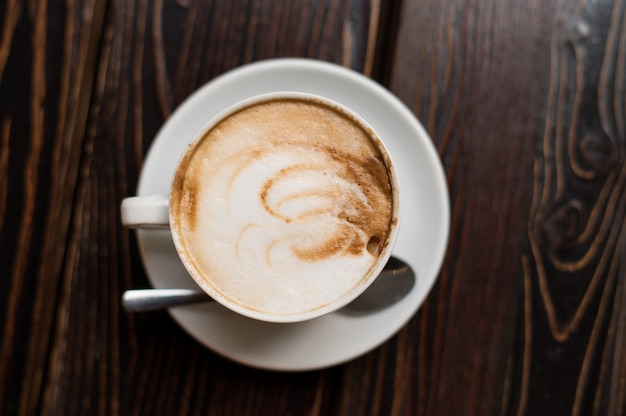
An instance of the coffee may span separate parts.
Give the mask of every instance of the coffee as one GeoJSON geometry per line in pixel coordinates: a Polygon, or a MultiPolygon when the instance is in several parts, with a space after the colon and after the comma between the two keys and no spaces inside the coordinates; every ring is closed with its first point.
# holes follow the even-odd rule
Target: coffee
{"type": "Polygon", "coordinates": [[[240,108],[205,131],[182,157],[175,175],[170,196],[170,220],[175,242],[182,259],[200,286],[211,295],[243,309],[271,315],[287,316],[318,309],[348,295],[370,277],[380,263],[378,259],[390,243],[390,234],[397,220],[397,197],[390,172],[390,163],[377,136],[371,129],[338,106],[311,97],[270,99],[240,108]]]}

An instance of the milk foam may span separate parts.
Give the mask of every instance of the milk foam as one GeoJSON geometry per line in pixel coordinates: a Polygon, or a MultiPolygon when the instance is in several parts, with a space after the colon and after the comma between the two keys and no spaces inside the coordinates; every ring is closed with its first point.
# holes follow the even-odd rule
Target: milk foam
{"type": "Polygon", "coordinates": [[[391,185],[382,155],[368,131],[340,112],[317,103],[290,99],[269,102],[244,109],[226,119],[210,130],[195,149],[184,157],[174,182],[171,202],[173,222],[190,266],[202,277],[200,284],[210,293],[220,295],[247,309],[278,315],[289,315],[320,308],[349,293],[367,276],[387,240],[392,221],[393,203],[391,185]]]}

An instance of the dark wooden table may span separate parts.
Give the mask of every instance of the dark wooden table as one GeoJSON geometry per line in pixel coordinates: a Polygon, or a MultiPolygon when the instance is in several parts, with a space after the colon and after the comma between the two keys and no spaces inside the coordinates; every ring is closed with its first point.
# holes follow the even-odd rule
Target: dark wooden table
{"type": "Polygon", "coordinates": [[[0,3],[0,409],[0,414],[105,415],[172,415],[176,414],[295,415],[624,415],[626,411],[626,2],[618,0],[407,0],[401,1],[175,0],[5,0],[0,3]],[[417,315],[396,336],[377,349],[346,364],[319,371],[286,374],[243,367],[209,351],[180,329],[166,312],[130,316],[121,309],[120,296],[124,289],[148,285],[133,234],[120,226],[120,199],[134,193],[143,159],[159,127],[187,96],[217,75],[251,61],[283,56],[318,58],[353,68],[385,85],[411,109],[427,129],[445,166],[452,207],[450,242],[439,280],[417,315]]]}

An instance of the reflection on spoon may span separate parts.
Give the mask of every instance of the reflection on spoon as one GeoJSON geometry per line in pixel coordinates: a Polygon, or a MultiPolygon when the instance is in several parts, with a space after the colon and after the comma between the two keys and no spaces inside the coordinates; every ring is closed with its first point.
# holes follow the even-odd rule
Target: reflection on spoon
{"type": "MultiPolygon", "coordinates": [[[[379,310],[394,304],[405,296],[414,286],[416,278],[415,274],[409,265],[401,260],[391,257],[381,273],[373,283],[358,297],[342,309],[348,312],[364,313],[379,310]]],[[[198,289],[134,289],[126,291],[123,295],[122,300],[125,309],[130,312],[140,312],[158,310],[171,307],[203,302],[214,301],[206,293],[198,289]]]]}

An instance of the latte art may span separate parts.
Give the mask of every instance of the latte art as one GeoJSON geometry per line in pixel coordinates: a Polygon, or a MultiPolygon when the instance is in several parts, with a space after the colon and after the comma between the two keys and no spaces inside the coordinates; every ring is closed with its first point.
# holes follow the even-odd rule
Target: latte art
{"type": "MultiPolygon", "coordinates": [[[[272,260],[272,251],[282,245],[288,245],[295,256],[304,261],[318,261],[334,256],[360,256],[366,249],[374,256],[378,255],[381,241],[385,241],[389,223],[388,215],[376,215],[381,212],[390,212],[389,204],[391,189],[383,162],[379,159],[373,158],[363,163],[332,147],[284,144],[267,146],[245,161],[243,166],[236,166],[236,173],[230,183],[238,179],[248,181],[248,175],[253,175],[267,165],[285,166],[264,180],[259,193],[260,201],[265,212],[277,220],[264,224],[250,223],[243,228],[237,243],[237,248],[256,231],[271,232],[270,228],[280,228],[281,232],[265,249],[266,266],[270,267],[281,259],[272,260]],[[382,173],[385,177],[376,177],[382,173]]],[[[242,197],[233,194],[233,188],[228,191],[229,204],[233,205],[242,197]]]]}
{"type": "Polygon", "coordinates": [[[278,315],[288,315],[319,308],[348,293],[364,279],[389,241],[389,234],[393,220],[393,191],[386,162],[371,131],[340,111],[312,100],[281,99],[262,103],[238,111],[209,130],[194,149],[183,158],[173,185],[171,212],[179,240],[189,264],[202,278],[199,283],[211,294],[217,294],[245,308],[278,315]]]}

